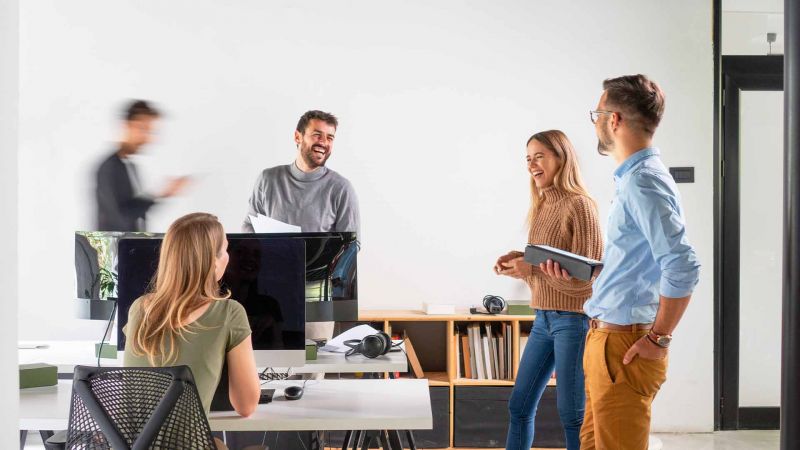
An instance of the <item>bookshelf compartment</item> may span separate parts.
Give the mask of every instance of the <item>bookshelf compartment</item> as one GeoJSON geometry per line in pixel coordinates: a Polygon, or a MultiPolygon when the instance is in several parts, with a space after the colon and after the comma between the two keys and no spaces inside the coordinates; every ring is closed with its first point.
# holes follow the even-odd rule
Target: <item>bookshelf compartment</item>
{"type": "MultiPolygon", "coordinates": [[[[508,403],[513,387],[494,387],[456,386],[454,404],[454,447],[487,448],[504,448],[510,416],[508,410],[508,403]]],[[[544,391],[537,410],[533,448],[564,448],[566,444],[563,430],[557,408],[555,386],[547,386],[544,391]]]]}
{"type": "Polygon", "coordinates": [[[426,377],[429,381],[430,386],[450,386],[449,379],[447,372],[425,372],[425,379],[426,377]]]}
{"type": "MultiPolygon", "coordinates": [[[[447,370],[447,322],[437,322],[431,321],[423,322],[393,321],[389,320],[389,326],[393,338],[407,336],[406,348],[410,358],[409,341],[413,349],[426,379],[429,373],[445,373],[445,377],[434,375],[433,379],[437,379],[441,381],[448,381],[446,376],[447,370]]],[[[413,366],[409,363],[409,376],[414,374],[413,366]]]]}
{"type": "Polygon", "coordinates": [[[456,384],[481,384],[496,385],[513,384],[516,364],[514,348],[516,344],[514,336],[514,326],[513,322],[495,321],[459,321],[454,323],[454,331],[457,331],[457,337],[454,341],[454,363],[451,376],[456,384]]]}
{"type": "MultiPolygon", "coordinates": [[[[450,400],[449,387],[442,387],[430,386],[430,393],[433,424],[432,430],[414,430],[414,438],[417,448],[425,449],[430,448],[446,448],[450,447],[450,400]]],[[[407,441],[405,434],[401,434],[404,448],[410,448],[407,441]]]]}
{"type": "Polygon", "coordinates": [[[512,390],[512,386],[454,386],[454,447],[487,448],[501,448],[505,447],[509,422],[508,401],[512,390]]]}

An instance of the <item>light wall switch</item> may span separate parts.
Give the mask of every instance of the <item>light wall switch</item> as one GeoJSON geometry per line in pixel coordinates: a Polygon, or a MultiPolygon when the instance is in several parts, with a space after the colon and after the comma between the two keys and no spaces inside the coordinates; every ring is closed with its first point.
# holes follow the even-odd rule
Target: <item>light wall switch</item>
{"type": "Polygon", "coordinates": [[[669,171],[673,178],[676,183],[694,183],[694,167],[670,167],[669,171]]]}

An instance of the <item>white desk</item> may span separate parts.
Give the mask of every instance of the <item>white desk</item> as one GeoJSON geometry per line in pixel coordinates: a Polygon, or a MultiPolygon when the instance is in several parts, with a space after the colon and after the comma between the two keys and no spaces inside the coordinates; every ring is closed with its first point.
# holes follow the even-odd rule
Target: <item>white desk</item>
{"type": "Polygon", "coordinates": [[[19,389],[19,414],[20,430],[62,430],[67,429],[68,418],[70,405],[72,380],[59,380],[58,385],[44,387],[23,389],[19,389]]]}
{"type": "Polygon", "coordinates": [[[272,431],[327,430],[432,429],[432,416],[428,384],[426,379],[400,379],[392,380],[310,380],[306,383],[303,398],[293,401],[284,399],[282,392],[286,386],[303,384],[299,380],[268,383],[262,387],[275,389],[275,397],[271,403],[259,406],[256,412],[248,418],[241,418],[234,412],[212,412],[209,417],[210,428],[215,431],[272,431]]]}
{"type": "MultiPolygon", "coordinates": [[[[246,419],[233,412],[213,412],[209,417],[209,423],[213,431],[268,431],[329,430],[408,430],[432,428],[432,415],[427,379],[403,379],[396,380],[310,380],[306,383],[303,398],[292,401],[283,399],[282,391],[285,386],[299,384],[303,381],[291,381],[271,382],[263,386],[276,389],[273,401],[268,404],[259,405],[255,413],[246,419]]],[[[24,389],[19,392],[19,430],[62,430],[67,428],[71,395],[72,380],[59,380],[58,386],[24,389]]]]}
{"type": "MultiPolygon", "coordinates": [[[[292,368],[292,373],[343,373],[366,372],[400,372],[404,373],[408,371],[406,356],[401,352],[391,352],[378,358],[370,359],[360,355],[355,355],[345,359],[344,354],[338,353],[318,352],[318,360],[307,361],[304,366],[292,368]]],[[[18,364],[24,364],[42,362],[58,366],[58,373],[73,373],[75,365],[84,365],[93,366],[97,364],[93,341],[26,341],[19,344],[45,344],[48,348],[36,349],[18,349],[18,364]]],[[[123,360],[121,351],[117,359],[99,359],[102,367],[121,367],[123,360]]],[[[285,368],[274,368],[278,371],[285,370],[285,368]]]]}

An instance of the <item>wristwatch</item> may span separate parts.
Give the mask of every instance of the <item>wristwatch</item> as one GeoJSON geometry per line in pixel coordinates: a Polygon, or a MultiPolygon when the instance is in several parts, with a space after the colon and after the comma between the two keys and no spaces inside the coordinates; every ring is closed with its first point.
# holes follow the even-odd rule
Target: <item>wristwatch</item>
{"type": "Polygon", "coordinates": [[[660,347],[665,348],[669,348],[672,338],[671,334],[660,335],[656,333],[651,329],[648,333],[648,339],[652,342],[660,347]]]}

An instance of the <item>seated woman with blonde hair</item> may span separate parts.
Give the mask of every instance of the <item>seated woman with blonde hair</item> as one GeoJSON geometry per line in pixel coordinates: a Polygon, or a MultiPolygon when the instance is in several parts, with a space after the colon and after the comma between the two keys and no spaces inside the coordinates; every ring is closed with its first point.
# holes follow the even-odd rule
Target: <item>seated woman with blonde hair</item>
{"type": "Polygon", "coordinates": [[[192,371],[204,410],[208,413],[214,393],[220,380],[223,365],[227,362],[230,401],[236,412],[242,416],[249,416],[256,410],[260,393],[260,386],[255,363],[249,323],[243,306],[220,292],[219,282],[228,264],[227,241],[222,225],[214,215],[203,213],[192,213],[177,219],[169,228],[162,243],[158,268],[149,293],[136,300],[130,308],[128,323],[124,329],[128,344],[125,349],[124,366],[153,367],[187,365],[192,371]]]}

